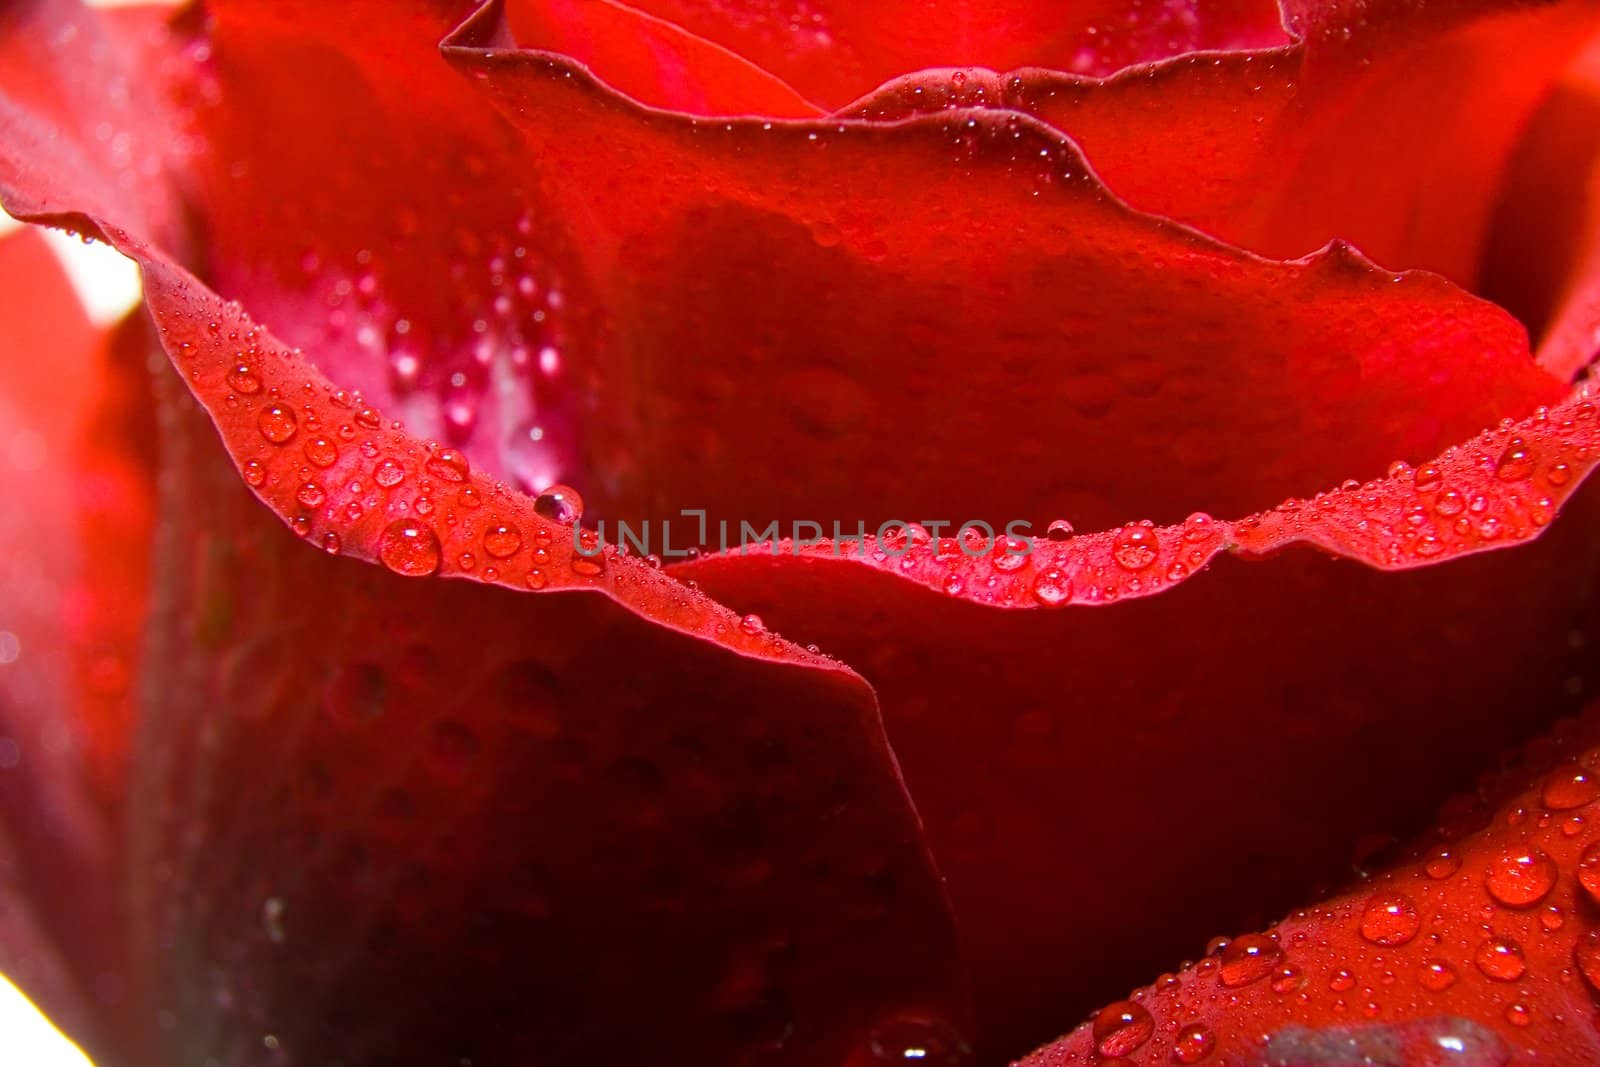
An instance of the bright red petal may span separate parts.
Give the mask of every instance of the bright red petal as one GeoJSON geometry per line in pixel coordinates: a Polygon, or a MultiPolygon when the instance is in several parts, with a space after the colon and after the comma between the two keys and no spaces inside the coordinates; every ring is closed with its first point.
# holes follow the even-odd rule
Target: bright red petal
{"type": "Polygon", "coordinates": [[[1450,806],[1406,862],[1315,907],[1297,912],[1267,932],[1225,942],[1199,962],[1107,1007],[1067,1037],[1025,1061],[1026,1067],[1120,1063],[1258,1063],[1280,1067],[1542,1063],[1577,1064],[1600,1060],[1595,1001],[1600,992],[1600,837],[1596,803],[1600,785],[1600,715],[1593,711],[1530,747],[1520,768],[1486,778],[1476,795],[1450,806]]]}
{"type": "Polygon", "coordinates": [[[850,113],[883,119],[944,106],[1000,106],[1030,113],[1072,136],[1106,184],[1135,207],[1183,222],[1244,248],[1274,257],[1298,257],[1335,238],[1350,240],[1383,266],[1431,269],[1472,288],[1481,276],[1490,221],[1513,148],[1527,121],[1600,18],[1592,2],[1541,5],[1383,5],[1378,10],[1333,4],[1298,23],[1305,40],[1293,46],[1251,53],[1188,56],[1101,82],[1034,70],[1003,76],[975,72],[959,87],[942,76],[913,76],[851,106],[850,113]]]}
{"type": "Polygon", "coordinates": [[[574,361],[594,390],[585,425],[590,500],[605,518],[658,518],[692,507],[729,521],[926,519],[1046,522],[1062,514],[1091,528],[1146,514],[1170,521],[1200,507],[1239,515],[1352,474],[1377,475],[1396,456],[1420,457],[1561,394],[1560,382],[1534,368],[1522,329],[1506,315],[1431,276],[1386,274],[1342,246],[1291,264],[1263,261],[1126,209],[1093,180],[1069,145],[1033,123],[984,111],[925,117],[899,126],[715,123],[639,113],[565,65],[541,56],[472,47],[496,36],[492,10],[458,35],[449,53],[487,82],[528,136],[556,213],[573,231],[570,308],[594,324],[574,361]]]}

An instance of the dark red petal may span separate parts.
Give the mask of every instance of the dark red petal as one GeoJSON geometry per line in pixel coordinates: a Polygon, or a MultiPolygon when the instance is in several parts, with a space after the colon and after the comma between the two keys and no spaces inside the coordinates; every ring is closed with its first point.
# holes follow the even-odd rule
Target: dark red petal
{"type": "Polygon", "coordinates": [[[151,516],[142,471],[134,455],[106,446],[127,423],[117,401],[141,391],[112,384],[143,369],[120,344],[108,345],[87,319],[62,270],[38,233],[22,233],[0,239],[0,398],[0,468],[9,504],[0,513],[0,752],[0,968],[93,1049],[115,1048],[125,972],[120,911],[112,873],[117,853],[109,822],[120,803],[128,744],[131,658],[138,647],[151,516]]]}
{"type": "MultiPolygon", "coordinates": [[[[602,0],[512,0],[508,5],[520,45],[565,50],[523,33],[537,10],[565,20],[609,7],[619,31],[639,35],[646,20],[663,20],[725,47],[792,85],[806,98],[833,110],[893,78],[923,68],[985,67],[995,69],[1042,67],[1096,76],[1190,51],[1271,47],[1288,40],[1276,5],[1267,0],[1190,0],[1153,7],[1133,0],[1092,0],[1067,6],[1042,0],[882,0],[872,3],[826,0],[772,5],[712,3],[705,0],[650,0],[625,6],[602,0]],[[624,15],[632,14],[636,25],[621,31],[624,15]]],[[[628,92],[625,81],[635,70],[625,55],[594,66],[598,77],[628,92]]]]}
{"type": "Polygon", "coordinates": [[[1130,1057],[1124,1062],[1259,1063],[1282,1067],[1542,1063],[1579,1064],[1600,1060],[1596,999],[1600,994],[1600,860],[1600,714],[1592,710],[1581,722],[1569,721],[1529,749],[1520,768],[1484,779],[1476,795],[1446,808],[1435,830],[1422,838],[1404,863],[1313,908],[1296,912],[1264,934],[1236,938],[1174,976],[1166,976],[1024,1062],[1029,1067],[1104,1064],[1112,1052],[1130,1057]],[[1145,1026],[1142,1032],[1120,1020],[1126,1014],[1145,1026]]]}
{"type": "Polygon", "coordinates": [[[1061,514],[1092,528],[1147,514],[1170,522],[1199,507],[1238,515],[1349,475],[1376,476],[1395,456],[1424,457],[1496,420],[1559,397],[1562,385],[1534,367],[1518,323],[1433,276],[1383,273],[1342,245],[1291,264],[1262,261],[1125,208],[1096,183],[1066,142],[1029,121],[980,111],[927,117],[897,126],[707,123],[639,113],[559,61],[468,46],[496,37],[492,10],[459,34],[449,54],[479,74],[528,135],[557,216],[570,221],[574,257],[566,272],[596,327],[578,357],[596,392],[584,426],[596,514],[633,520],[704,507],[714,520],[882,521],[886,518],[1046,522],[1061,514]]]}
{"type": "Polygon", "coordinates": [[[880,694],[890,735],[949,887],[978,1000],[980,1030],[994,1055],[1018,1054],[1058,1020],[1219,932],[1265,921],[1322,882],[1340,878],[1353,840],[1414,828],[1448,789],[1530,728],[1534,708],[1557,709],[1596,684],[1589,645],[1600,633],[1588,591],[1596,576],[1594,493],[1569,504],[1570,518],[1550,529],[1556,508],[1600,459],[1600,421],[1582,394],[1563,405],[1455,448],[1434,461],[1234,523],[1197,516],[1175,527],[1134,526],[1057,542],[1040,537],[1018,561],[958,538],[899,537],[862,547],[830,544],[725,555],[674,568],[720,598],[855,663],[880,694]],[[1250,566],[1218,554],[1231,547],[1249,559],[1298,541],[1318,544],[1344,559],[1293,551],[1250,566]],[[996,612],[986,607],[1080,605],[1079,610],[996,612]],[[1541,534],[1518,552],[1482,552],[1541,534]],[[1424,566],[1473,553],[1448,568],[1424,566]]]}
{"type": "Polygon", "coordinates": [[[146,1016],[175,1022],[149,1038],[158,1064],[197,1048],[225,1063],[256,1063],[264,1036],[285,1053],[368,1063],[508,1062],[605,1063],[665,1055],[689,1064],[764,1055],[778,1062],[836,1062],[878,1025],[911,1015],[932,1032],[961,1034],[966,1024],[945,907],[866,686],[851,672],[755,629],[633,559],[605,558],[602,576],[573,574],[567,529],[548,539],[550,583],[593,586],[564,596],[516,596],[471,582],[417,581],[333,555],[384,556],[384,531],[419,522],[438,532],[443,568],[459,574],[464,553],[478,553],[475,575],[525,587],[549,526],[511,493],[452,467],[395,431],[361,429],[346,440],[328,386],[263,331],[253,337],[260,394],[232,392],[213,354],[251,337],[251,326],[196,283],[152,261],[146,264],[147,298],[179,365],[237,456],[263,456],[259,495],[292,519],[297,450],[325,431],[352,457],[302,531],[321,553],[272,523],[216,451],[213,431],[192,414],[169,413],[164,602],[153,624],[152,677],[159,677],[131,820],[154,830],[136,857],[148,965],[158,972],[146,1016]],[[296,408],[296,436],[274,446],[253,425],[275,394],[296,408]],[[347,488],[392,458],[406,477],[374,498],[347,488]],[[487,532],[507,522],[521,532],[515,551],[493,550],[487,532]],[[359,499],[367,518],[343,515],[359,499]]]}
{"type": "Polygon", "coordinates": [[[1001,75],[974,72],[960,88],[933,72],[893,83],[847,110],[883,120],[940,106],[1001,106],[1034,114],[1074,138],[1106,185],[1139,209],[1173,218],[1264,256],[1300,257],[1335,237],[1350,240],[1384,266],[1432,269],[1470,287],[1479,279],[1490,219],[1511,152],[1529,117],[1598,22],[1594,4],[1576,2],[1541,5],[1325,5],[1316,18],[1299,21],[1303,43],[1253,53],[1187,56],[1101,82],[1037,70],[1001,75]]]}

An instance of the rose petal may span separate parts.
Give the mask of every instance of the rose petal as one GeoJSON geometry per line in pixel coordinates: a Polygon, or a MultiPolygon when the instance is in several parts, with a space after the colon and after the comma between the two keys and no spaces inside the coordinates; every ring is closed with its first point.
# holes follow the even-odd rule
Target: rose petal
{"type": "MultiPolygon", "coordinates": [[[[148,1037],[155,1063],[198,1049],[226,1064],[257,1062],[265,1034],[272,1049],[355,1062],[620,1062],[664,1047],[691,1063],[764,1055],[778,1062],[835,1062],[883,1020],[909,1013],[939,1032],[962,1033],[965,1013],[942,899],[867,689],[853,673],[759,633],[633,560],[609,559],[603,582],[614,592],[519,598],[469,582],[415,581],[310,548],[270,521],[217,453],[211,426],[185,414],[169,416],[165,604],[153,623],[150,669],[163,685],[150,706],[133,824],[153,829],[136,856],[152,1018],[164,1010],[176,1025],[148,1037]],[[694,637],[692,626],[713,617],[731,622],[725,642],[694,637]]],[[[152,310],[176,347],[226,310],[200,287],[174,288],[157,265],[146,268],[152,310]]],[[[515,502],[478,481],[440,491],[435,521],[453,560],[473,516],[454,494],[484,485],[484,513],[515,502]]],[[[387,500],[388,518],[415,514],[428,476],[414,470],[387,500]]],[[[518,558],[500,563],[509,573],[538,552],[533,520],[518,558]]],[[[357,527],[344,529],[343,554],[371,554],[357,527]]],[[[296,361],[274,349],[259,372],[296,361]]],[[[226,410],[202,372],[200,397],[226,410]]]]}
{"type": "Polygon", "coordinates": [[[170,154],[180,151],[168,106],[160,97],[158,79],[128,76],[128,71],[150,55],[148,35],[159,29],[163,13],[152,10],[123,11],[116,20],[103,18],[72,0],[19,0],[0,12],[0,169],[11,176],[7,206],[13,215],[44,219],[78,212],[116,219],[124,229],[181,251],[184,235],[170,154]]]}
{"type": "MultiPolygon", "coordinates": [[[[1127,0],[1095,0],[1066,7],[1037,0],[959,0],[935,4],[922,0],[892,0],[868,4],[823,0],[784,4],[712,3],[705,0],[652,0],[623,6],[600,0],[513,0],[507,7],[521,45],[566,51],[523,34],[524,11],[559,6],[559,10],[615,8],[619,19],[632,10],[652,21],[662,20],[724,46],[793,86],[803,95],[829,109],[840,107],[893,77],[929,67],[1046,67],[1088,75],[1100,75],[1190,51],[1272,47],[1288,40],[1276,5],[1266,0],[1187,0],[1154,8],[1127,0]]],[[[594,68],[598,76],[621,87],[629,72],[626,56],[594,68]]]]}
{"type": "Polygon", "coordinates": [[[1185,56],[1099,82],[1046,70],[968,71],[963,85],[952,85],[947,71],[903,77],[844,109],[844,113],[888,121],[907,114],[953,106],[1003,107],[1032,114],[1074,138],[1101,179],[1133,206],[1189,224],[1230,243],[1272,257],[1297,258],[1335,238],[1350,240],[1384,267],[1433,269],[1470,288],[1478,285],[1492,213],[1509,157],[1528,119],[1597,24],[1592,4],[1526,5],[1314,5],[1295,21],[1300,43],[1256,52],[1185,56]]]}
{"type": "Polygon", "coordinates": [[[1148,514],[1170,522],[1199,507],[1239,514],[1351,474],[1376,475],[1396,456],[1420,457],[1560,394],[1558,381],[1535,370],[1516,322],[1434,277],[1382,273],[1342,246],[1291,264],[1263,261],[1126,209],[1093,180],[1067,142],[1028,120],[975,111],[932,116],[894,126],[701,123],[631,109],[570,67],[547,57],[476,47],[496,34],[492,8],[454,37],[448,54],[488,80],[496,99],[527,133],[558,216],[571,222],[575,298],[602,322],[575,356],[597,392],[586,422],[592,504],[607,519],[659,519],[683,508],[706,509],[712,523],[801,519],[876,524],[888,518],[1046,522],[1063,514],[1090,528],[1148,514]]]}
{"type": "Polygon", "coordinates": [[[117,402],[138,393],[137,383],[115,390],[109,384],[128,375],[127,350],[114,340],[109,347],[90,325],[60,266],[37,233],[19,233],[0,240],[0,357],[8,368],[0,387],[0,467],[11,506],[0,509],[0,727],[0,969],[94,1049],[118,1046],[125,966],[121,907],[111,877],[118,851],[107,821],[122,797],[129,723],[128,664],[139,643],[150,518],[141,471],[120,447],[106,447],[128,423],[117,402]]]}
{"type": "Polygon", "coordinates": [[[754,115],[770,117],[815,117],[828,110],[807,101],[778,78],[720,46],[637,9],[599,0],[531,0],[509,7],[509,28],[516,39],[560,54],[599,72],[621,91],[647,105],[699,115],[754,115]]]}
{"type": "Polygon", "coordinates": [[[1583,398],[1373,484],[1338,491],[1244,522],[1196,519],[1175,528],[1132,527],[1055,543],[1041,538],[1018,567],[962,546],[913,536],[837,556],[838,544],[720,556],[673,568],[718,597],[854,663],[879,691],[890,735],[951,894],[990,1055],[1017,1055],[1057,1020],[1224,930],[1258,923],[1344,871],[1351,843],[1363,834],[1403,832],[1423,819],[1443,793],[1530,727],[1530,708],[1559,709],[1597,682],[1586,646],[1600,631],[1588,591],[1596,576],[1594,493],[1569,503],[1570,518],[1518,552],[1482,552],[1547,529],[1555,505],[1600,458],[1600,430],[1590,400],[1583,398]],[[1300,540],[1396,574],[1300,552],[1245,566],[1224,557],[1213,574],[1197,575],[1229,543],[1251,556],[1300,540]],[[1513,436],[1532,464],[1511,482],[1494,473],[1513,436]],[[1109,610],[994,611],[984,605],[1031,607],[1130,601],[1109,610]],[[1474,552],[1448,568],[1424,565],[1474,552]]]}
{"type": "Polygon", "coordinates": [[[1029,1067],[1100,1063],[1121,1054],[1146,1062],[1252,1062],[1274,1067],[1534,1062],[1581,1063],[1600,1057],[1593,1019],[1600,986],[1600,937],[1590,888],[1600,851],[1595,805],[1600,717],[1593,710],[1580,722],[1566,721],[1551,737],[1532,746],[1520,768],[1486,779],[1477,794],[1451,806],[1398,866],[1315,907],[1295,912],[1265,934],[1238,938],[1200,961],[1110,1007],[1060,1041],[1023,1062],[1029,1067]]]}

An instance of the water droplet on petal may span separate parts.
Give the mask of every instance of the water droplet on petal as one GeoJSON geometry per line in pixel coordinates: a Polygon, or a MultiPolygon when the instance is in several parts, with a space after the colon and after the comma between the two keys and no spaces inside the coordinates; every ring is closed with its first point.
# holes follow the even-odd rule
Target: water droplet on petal
{"type": "Polygon", "coordinates": [[[1219,979],[1226,988],[1237,988],[1266,977],[1275,970],[1284,958],[1284,951],[1275,940],[1266,935],[1252,934],[1233,939],[1220,953],[1219,979]]]}
{"type": "Polygon", "coordinates": [[[1531,475],[1534,467],[1534,459],[1532,451],[1526,442],[1520,437],[1512,437],[1502,452],[1496,464],[1496,476],[1503,481],[1518,481],[1526,479],[1531,475]]]}
{"type": "Polygon", "coordinates": [[[258,417],[258,427],[262,437],[274,445],[281,445],[293,438],[297,430],[297,419],[292,409],[285,405],[275,403],[263,408],[258,417]]]}
{"type": "Polygon", "coordinates": [[[1444,960],[1435,958],[1424,961],[1419,971],[1418,981],[1424,988],[1434,992],[1439,992],[1448,988],[1458,980],[1458,976],[1451,964],[1444,960]]]}
{"type": "Polygon", "coordinates": [[[1493,937],[1480,945],[1473,959],[1479,971],[1492,980],[1508,982],[1520,979],[1527,970],[1522,948],[1515,940],[1503,937],[1493,937]]]}
{"type": "Polygon", "coordinates": [[[308,440],[304,447],[304,453],[308,461],[315,466],[322,468],[326,468],[332,465],[338,458],[338,448],[331,440],[324,436],[317,436],[308,440]]]}
{"type": "Polygon", "coordinates": [[[325,491],[320,485],[314,482],[307,482],[297,490],[296,499],[302,506],[312,509],[319,508],[325,499],[325,491]]]}
{"type": "Polygon", "coordinates": [[[515,525],[501,522],[487,526],[483,535],[483,542],[485,550],[489,555],[497,559],[505,559],[515,554],[522,546],[522,535],[515,525]]]}
{"type": "Polygon", "coordinates": [[[324,551],[331,555],[337,555],[341,550],[342,545],[340,537],[336,532],[328,531],[323,535],[322,544],[324,551]]]}
{"type": "Polygon", "coordinates": [[[1368,900],[1364,910],[1360,928],[1361,935],[1368,941],[1381,946],[1395,946],[1407,943],[1416,935],[1420,927],[1420,922],[1415,906],[1409,898],[1399,893],[1376,894],[1368,900]]]}
{"type": "Polygon", "coordinates": [[[1414,476],[1414,486],[1420,492],[1430,492],[1438,488],[1442,480],[1442,475],[1438,467],[1431,463],[1426,463],[1416,469],[1414,476]]]}
{"type": "Polygon", "coordinates": [[[266,477],[266,471],[262,464],[255,460],[251,460],[242,465],[241,472],[247,485],[258,488],[263,485],[266,477]]]}
{"type": "Polygon", "coordinates": [[[1202,541],[1211,537],[1215,531],[1215,521],[1209,514],[1202,512],[1196,512],[1189,515],[1184,522],[1182,536],[1184,540],[1192,543],[1202,541]]]}
{"type": "Polygon", "coordinates": [[[459,483],[466,480],[470,472],[470,465],[465,455],[454,449],[445,448],[430,456],[425,464],[425,471],[445,482],[459,483]]]}
{"type": "Polygon", "coordinates": [[[1435,880],[1443,880],[1455,875],[1461,868],[1461,858],[1445,846],[1439,846],[1430,853],[1424,864],[1424,870],[1428,877],[1435,880]]]}
{"type": "Polygon", "coordinates": [[[391,458],[385,458],[374,470],[373,479],[381,488],[392,488],[401,483],[405,477],[405,469],[391,458]]]}
{"type": "Polygon", "coordinates": [[[1189,1064],[1197,1063],[1208,1057],[1215,1048],[1215,1037],[1209,1027],[1202,1023],[1192,1023],[1183,1027],[1174,1038],[1173,1057],[1178,1063],[1189,1064]]]}
{"type": "Polygon", "coordinates": [[[1052,566],[1038,573],[1033,581],[1033,591],[1036,598],[1042,603],[1048,606],[1060,605],[1071,598],[1071,586],[1069,577],[1061,568],[1052,566]]]}
{"type": "Polygon", "coordinates": [[[758,614],[745,614],[740,621],[740,628],[744,633],[754,636],[765,632],[765,624],[758,614]]]}
{"type": "Polygon", "coordinates": [[[1585,806],[1600,796],[1600,784],[1591,773],[1574,762],[1558,767],[1548,775],[1542,787],[1541,798],[1546,807],[1554,811],[1565,811],[1585,806]]]}
{"type": "Polygon", "coordinates": [[[1065,542],[1074,536],[1074,527],[1070,522],[1064,519],[1057,519],[1049,523],[1046,532],[1047,539],[1054,542],[1065,542]]]}
{"type": "Polygon", "coordinates": [[[535,512],[545,519],[563,525],[572,525],[581,518],[583,507],[581,496],[574,490],[564,485],[556,485],[548,488],[539,494],[534,503],[535,512]]]}
{"type": "Polygon", "coordinates": [[[239,393],[247,395],[253,395],[261,391],[262,385],[261,381],[249,364],[241,362],[235,365],[227,374],[226,378],[230,387],[239,393]]]}
{"type": "Polygon", "coordinates": [[[1159,555],[1159,540],[1154,530],[1148,526],[1134,524],[1123,527],[1117,535],[1113,544],[1113,558],[1119,567],[1131,571],[1143,570],[1155,562],[1159,555]]]}
{"type": "Polygon", "coordinates": [[[1574,949],[1574,960],[1579,970],[1594,992],[1600,993],[1600,930],[1589,930],[1579,941],[1574,949]]]}
{"type": "Polygon", "coordinates": [[[408,519],[399,519],[389,524],[380,536],[379,555],[383,563],[398,574],[416,577],[431,575],[437,571],[440,565],[441,549],[438,537],[428,525],[408,519]]]}
{"type": "Polygon", "coordinates": [[[1588,847],[1581,855],[1577,868],[1578,881],[1593,903],[1600,907],[1600,842],[1596,842],[1588,847]]]}
{"type": "Polygon", "coordinates": [[[1547,854],[1536,848],[1528,847],[1505,851],[1492,860],[1484,882],[1491,896],[1500,903],[1509,907],[1528,907],[1542,900],[1552,890],[1559,873],[1556,864],[1547,854]]]}
{"type": "Polygon", "coordinates": [[[1154,1020],[1146,1009],[1130,1001],[1125,1000],[1112,1003],[1101,1010],[1095,1017],[1092,1024],[1092,1032],[1097,1052],[1104,1057],[1126,1056],[1142,1046],[1154,1034],[1154,1020]]]}

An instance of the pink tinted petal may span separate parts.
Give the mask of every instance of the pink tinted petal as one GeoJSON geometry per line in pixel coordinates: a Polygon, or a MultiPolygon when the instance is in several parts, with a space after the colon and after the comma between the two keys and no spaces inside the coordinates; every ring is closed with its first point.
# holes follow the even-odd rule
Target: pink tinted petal
{"type": "Polygon", "coordinates": [[[104,339],[88,322],[66,277],[39,235],[26,232],[0,239],[0,358],[7,369],[0,386],[0,468],[10,505],[0,510],[0,915],[0,968],[91,1050],[117,1047],[127,979],[120,905],[113,877],[118,851],[108,823],[120,806],[130,723],[127,672],[139,640],[150,515],[142,503],[145,486],[121,452],[119,400],[138,391],[114,386],[126,373],[129,351],[104,339]]]}
{"type": "MultiPolygon", "coordinates": [[[[628,6],[724,46],[795,87],[804,97],[836,109],[888,80],[910,71],[934,67],[1045,67],[1095,76],[1194,50],[1261,48],[1283,43],[1287,39],[1276,5],[1264,0],[1192,0],[1155,6],[1122,0],[1093,0],[1068,6],[1036,0],[886,0],[874,3],[851,3],[844,0],[788,0],[770,5],[733,0],[648,0],[628,6]]],[[[595,67],[598,76],[609,82],[628,75],[625,63],[595,67]]],[[[518,6],[536,7],[548,0],[511,0],[513,24],[518,6]]],[[[526,47],[554,47],[535,40],[518,37],[526,47]]]]}
{"type": "Polygon", "coordinates": [[[134,64],[152,59],[157,50],[149,36],[162,33],[159,13],[142,9],[108,21],[73,0],[19,0],[0,11],[0,168],[13,176],[7,207],[15,216],[48,217],[85,212],[117,219],[124,229],[177,247],[185,237],[174,191],[173,156],[181,153],[171,112],[152,69],[131,75],[134,64]]]}

